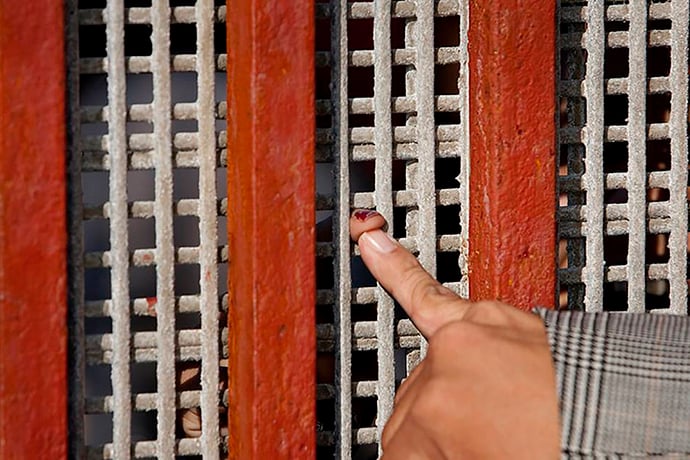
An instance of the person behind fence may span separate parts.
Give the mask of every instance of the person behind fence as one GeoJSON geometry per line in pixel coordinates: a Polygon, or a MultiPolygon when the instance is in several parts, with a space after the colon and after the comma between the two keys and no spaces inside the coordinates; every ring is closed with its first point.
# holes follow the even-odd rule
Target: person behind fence
{"type": "Polygon", "coordinates": [[[497,458],[504,459],[600,458],[655,457],[690,458],[690,322],[685,316],[560,312],[540,308],[528,313],[496,300],[470,302],[439,283],[423,269],[414,256],[383,230],[386,220],[376,211],[356,210],[350,220],[351,237],[359,246],[362,258],[371,273],[399,303],[429,343],[427,355],[397,390],[394,410],[385,427],[382,438],[383,459],[497,458]]]}

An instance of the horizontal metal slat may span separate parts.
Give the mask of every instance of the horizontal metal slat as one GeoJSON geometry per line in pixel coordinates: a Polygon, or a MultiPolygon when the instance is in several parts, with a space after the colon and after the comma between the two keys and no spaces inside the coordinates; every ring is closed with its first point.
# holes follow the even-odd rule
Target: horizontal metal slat
{"type": "MultiPolygon", "coordinates": [[[[112,315],[112,302],[108,299],[103,300],[93,300],[85,302],[84,311],[85,317],[90,318],[108,317],[112,315]]],[[[131,301],[131,310],[134,315],[143,316],[155,316],[156,297],[149,298],[136,298],[131,301]]],[[[175,310],[179,313],[197,313],[200,311],[199,304],[199,295],[183,295],[175,298],[175,310]]],[[[219,305],[223,311],[227,311],[228,303],[228,295],[225,293],[219,297],[219,305]]]]}
{"type": "MultiPolygon", "coordinates": [[[[155,218],[154,201],[133,201],[128,204],[128,214],[129,218],[155,218]]],[[[199,199],[182,199],[174,202],[173,214],[177,216],[198,216],[199,199]]],[[[83,220],[104,219],[110,218],[110,203],[107,202],[99,206],[89,206],[84,209],[83,220]]],[[[227,197],[217,200],[216,208],[218,217],[227,215],[227,197]]]]}
{"type": "MultiPolygon", "coordinates": [[[[138,249],[130,252],[129,262],[131,266],[138,267],[155,266],[156,262],[156,249],[138,249]]],[[[84,254],[84,269],[101,268],[107,268],[111,267],[111,262],[110,251],[95,251],[84,254]]],[[[179,247],[175,249],[175,264],[199,264],[199,247],[179,247]]],[[[218,247],[218,263],[223,263],[228,261],[228,249],[226,245],[218,247]]]]}
{"type": "MultiPolygon", "coordinates": [[[[127,149],[131,151],[140,151],[149,152],[154,149],[154,137],[153,133],[135,133],[127,136],[127,149]]],[[[178,132],[173,135],[172,142],[173,148],[177,150],[195,150],[199,148],[198,132],[178,132]]],[[[107,134],[103,135],[84,136],[80,139],[84,150],[107,152],[109,142],[107,134]]],[[[216,145],[219,147],[227,147],[227,133],[219,130],[216,134],[216,145]]]]}
{"type": "MultiPolygon", "coordinates": [[[[110,171],[110,156],[107,152],[101,151],[85,151],[82,155],[82,172],[106,171],[110,171]]],[[[144,151],[128,152],[128,170],[151,170],[155,169],[155,164],[154,160],[155,154],[154,150],[144,151]]],[[[173,152],[173,168],[199,168],[200,162],[198,150],[192,148],[191,150],[179,151],[173,152]]],[[[218,148],[216,154],[217,158],[216,163],[216,167],[223,168],[227,166],[227,148],[218,148]]]]}
{"type": "MultiPolygon", "coordinates": [[[[96,58],[79,58],[79,70],[82,75],[95,74],[107,74],[108,64],[108,57],[96,58]]],[[[152,58],[149,56],[127,56],[125,59],[125,72],[133,74],[148,73],[152,73],[152,58]]],[[[175,55],[171,56],[171,71],[176,72],[196,72],[196,56],[192,54],[188,55],[175,55]]],[[[219,72],[226,72],[227,64],[227,54],[217,54],[215,57],[215,70],[219,72]]]]}
{"type": "MultiPolygon", "coordinates": [[[[140,7],[124,8],[124,24],[151,24],[151,8],[140,7]]],[[[106,11],[103,9],[79,9],[79,24],[83,26],[94,26],[106,24],[106,11]]],[[[195,7],[183,6],[178,7],[172,7],[170,10],[170,24],[189,24],[196,23],[195,7]]],[[[214,8],[214,22],[225,22],[226,12],[226,7],[223,5],[214,8]]]]}

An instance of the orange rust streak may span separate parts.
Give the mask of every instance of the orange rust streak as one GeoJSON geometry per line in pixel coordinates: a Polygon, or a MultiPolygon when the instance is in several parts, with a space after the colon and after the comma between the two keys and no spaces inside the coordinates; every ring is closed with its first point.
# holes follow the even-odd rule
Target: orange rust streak
{"type": "Polygon", "coordinates": [[[34,0],[15,2],[0,2],[0,459],[46,458],[58,459],[67,457],[67,340],[66,262],[65,79],[63,1],[34,0]]]}
{"type": "Polygon", "coordinates": [[[556,234],[555,89],[555,3],[538,0],[471,0],[469,30],[470,82],[470,240],[469,268],[470,296],[474,299],[500,299],[524,309],[539,305],[552,307],[556,300],[556,234]]]}
{"type": "Polygon", "coordinates": [[[228,174],[229,298],[229,456],[234,459],[285,458],[309,459],[315,456],[315,369],[314,176],[314,13],[312,0],[248,0],[232,3],[233,14],[227,17],[228,49],[228,174]]]}

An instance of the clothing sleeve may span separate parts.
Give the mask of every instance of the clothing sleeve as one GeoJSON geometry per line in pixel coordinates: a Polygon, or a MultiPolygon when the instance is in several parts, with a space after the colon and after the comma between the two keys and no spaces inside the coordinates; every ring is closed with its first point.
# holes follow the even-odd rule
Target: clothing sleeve
{"type": "Polygon", "coordinates": [[[690,318],[667,315],[606,313],[558,312],[536,308],[535,312],[544,319],[555,367],[562,425],[561,445],[564,458],[690,458],[690,318]]]}

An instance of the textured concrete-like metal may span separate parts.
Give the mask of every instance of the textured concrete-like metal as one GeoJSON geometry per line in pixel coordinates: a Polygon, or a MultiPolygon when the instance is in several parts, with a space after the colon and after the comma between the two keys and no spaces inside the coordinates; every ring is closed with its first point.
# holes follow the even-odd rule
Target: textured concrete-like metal
{"type": "Polygon", "coordinates": [[[470,173],[469,292],[472,299],[490,298],[503,300],[524,309],[537,305],[554,306],[556,230],[554,211],[556,203],[555,176],[555,32],[555,2],[506,0],[490,2],[473,0],[469,3],[469,31],[470,89],[469,93],[471,168],[470,173]]]}
{"type": "Polygon", "coordinates": [[[671,82],[671,104],[669,124],[669,135],[671,146],[671,166],[669,187],[671,212],[671,229],[669,239],[669,248],[668,277],[670,286],[670,311],[676,314],[688,315],[687,297],[688,293],[687,277],[688,221],[687,195],[688,173],[688,42],[689,6],[688,1],[675,0],[672,5],[671,54],[671,66],[669,78],[671,82]]]}
{"type": "Polygon", "coordinates": [[[200,141],[199,150],[199,234],[200,247],[199,256],[200,274],[201,356],[201,385],[200,408],[202,416],[201,452],[205,460],[214,460],[219,458],[220,431],[219,426],[219,399],[218,388],[220,379],[218,363],[220,351],[218,342],[219,332],[218,283],[218,232],[216,172],[215,106],[214,99],[215,82],[214,73],[214,57],[213,0],[199,0],[196,5],[197,35],[197,92],[200,141]]]}
{"type": "MultiPolygon", "coordinates": [[[[417,139],[418,161],[416,173],[417,202],[418,206],[417,221],[418,225],[417,236],[419,251],[418,260],[427,271],[435,277],[437,264],[436,255],[436,220],[435,177],[435,154],[436,150],[435,133],[434,64],[434,0],[425,0],[417,2],[417,20],[414,27],[417,55],[414,92],[416,96],[417,120],[417,139]]],[[[427,346],[426,341],[422,341],[421,352],[421,357],[425,357],[427,346]]]]}
{"type": "Polygon", "coordinates": [[[587,9],[587,28],[584,47],[587,53],[586,72],[583,84],[586,103],[586,126],[583,130],[586,154],[585,161],[585,172],[582,177],[583,188],[586,193],[587,206],[585,212],[587,225],[585,229],[586,240],[585,257],[586,264],[582,269],[582,278],[585,285],[584,306],[587,311],[601,311],[603,307],[604,245],[603,235],[604,219],[604,180],[603,157],[604,127],[604,57],[605,50],[604,2],[592,2],[587,9]]]}
{"type": "Polygon", "coordinates": [[[154,204],[156,257],[156,333],[157,361],[156,372],[157,394],[156,414],[157,422],[157,456],[163,459],[173,459],[175,455],[175,325],[174,294],[175,276],[175,252],[173,236],[173,180],[171,115],[170,38],[170,8],[166,2],[153,2],[151,12],[152,26],[153,122],[155,177],[155,200],[154,204]]]}
{"type": "Polygon", "coordinates": [[[108,98],[108,138],[107,149],[110,155],[110,168],[109,183],[111,270],[112,326],[114,340],[111,374],[114,401],[113,422],[113,456],[127,460],[131,455],[131,403],[130,350],[129,273],[127,190],[127,150],[126,125],[126,92],[124,38],[124,1],[114,0],[108,3],[106,11],[106,27],[108,66],[107,70],[108,98]]]}
{"type": "Polygon", "coordinates": [[[291,458],[307,459],[315,456],[315,330],[314,217],[314,6],[312,1],[274,0],[230,2],[227,15],[228,53],[228,190],[229,282],[229,456],[233,459],[291,458]]]}
{"type": "Polygon", "coordinates": [[[688,0],[654,3],[638,0],[619,5],[608,2],[566,3],[560,8],[560,54],[566,63],[562,65],[560,95],[567,104],[565,124],[560,131],[560,144],[568,153],[568,173],[560,178],[560,191],[569,197],[559,210],[560,237],[568,242],[568,266],[560,270],[560,284],[568,289],[568,308],[593,311],[624,308],[633,313],[645,312],[687,314],[687,84],[688,0]],[[655,76],[661,69],[655,63],[659,56],[670,56],[671,69],[668,75],[655,76]],[[617,171],[617,149],[627,147],[627,171],[617,171]],[[627,250],[627,260],[621,262],[616,256],[627,250]],[[668,261],[664,260],[665,242],[668,235],[668,261]],[[670,144],[670,166],[664,149],[670,144]],[[659,189],[668,190],[669,199],[664,199],[659,189]],[[581,252],[586,246],[586,262],[581,252]],[[623,291],[623,284],[627,285],[627,298],[623,291]],[[627,118],[615,118],[626,113],[627,118]]]}
{"type": "MultiPolygon", "coordinates": [[[[466,136],[460,137],[460,124],[448,115],[467,109],[459,95],[452,93],[453,78],[460,79],[460,94],[466,92],[465,75],[442,77],[447,87],[437,92],[434,84],[437,65],[456,64],[466,53],[466,34],[458,38],[449,18],[467,22],[458,2],[352,2],[333,0],[329,6],[317,4],[317,21],[330,17],[330,51],[316,51],[317,66],[331,67],[331,99],[316,100],[317,116],[332,115],[332,128],[324,126],[317,130],[316,168],[332,166],[335,173],[332,184],[326,176],[317,188],[316,209],[322,213],[333,212],[333,241],[320,241],[317,245],[318,262],[333,263],[335,276],[332,290],[324,285],[317,293],[317,310],[334,308],[334,322],[317,324],[317,341],[320,353],[334,353],[336,364],[334,385],[322,380],[317,388],[317,399],[322,406],[335,399],[336,426],[331,432],[328,418],[321,419],[317,435],[320,448],[334,447],[336,458],[347,459],[374,448],[366,444],[377,444],[386,418],[392,409],[395,384],[418,364],[425,343],[409,320],[395,319],[390,297],[377,287],[362,287],[363,275],[349,238],[349,214],[353,208],[375,208],[389,218],[389,231],[405,229],[400,242],[418,255],[425,267],[435,272],[437,253],[458,253],[459,264],[465,262],[459,228],[442,229],[445,234],[437,235],[436,215],[441,207],[458,206],[466,196],[453,184],[439,185],[436,180],[436,160],[453,159],[459,163],[466,136]],[[377,374],[365,377],[361,376],[363,351],[377,352],[377,374]],[[361,401],[365,397],[377,415],[364,426],[361,416],[361,401]],[[447,17],[440,27],[447,46],[436,46],[435,39],[436,17],[447,17]],[[359,315],[376,304],[376,320],[364,321],[359,315]],[[363,78],[357,67],[374,67],[374,79],[363,78]],[[360,49],[362,34],[366,34],[371,49],[360,49]],[[369,97],[362,92],[374,89],[369,97]],[[437,121],[438,112],[446,119],[437,121]],[[374,169],[373,185],[370,167],[374,169]]],[[[450,288],[461,291],[457,282],[448,282],[450,288]]],[[[317,50],[324,49],[326,44],[317,40],[317,50]]],[[[461,204],[461,213],[466,213],[467,207],[461,204]]]]}
{"type": "Polygon", "coordinates": [[[67,302],[66,141],[64,8],[62,2],[41,0],[29,2],[0,2],[0,459],[59,459],[67,457],[67,302]]]}
{"type": "Polygon", "coordinates": [[[647,4],[646,0],[634,0],[630,6],[630,33],[629,68],[628,149],[628,175],[627,179],[628,201],[628,219],[629,239],[627,264],[628,278],[628,311],[638,313],[645,312],[645,293],[646,289],[645,270],[646,216],[646,140],[645,132],[646,122],[646,70],[647,4]]]}
{"type": "MultiPolygon", "coordinates": [[[[374,49],[374,126],[375,174],[375,189],[374,193],[377,211],[385,217],[389,224],[389,233],[393,232],[392,167],[393,129],[391,116],[392,72],[390,30],[391,26],[391,0],[381,0],[374,3],[374,35],[373,39],[374,49]]],[[[377,391],[377,417],[376,421],[377,437],[380,441],[385,423],[392,413],[395,393],[394,342],[394,302],[388,293],[379,285],[377,291],[378,304],[377,309],[378,368],[377,391]]]]}
{"type": "MultiPolygon", "coordinates": [[[[224,276],[227,249],[217,238],[218,216],[225,214],[228,204],[216,188],[217,168],[225,166],[224,97],[215,102],[214,85],[223,85],[224,79],[217,71],[225,62],[225,54],[214,55],[214,21],[224,22],[225,8],[204,0],[191,7],[169,7],[161,1],[144,8],[126,8],[122,2],[108,2],[106,9],[81,7],[76,13],[79,23],[72,26],[85,44],[93,38],[91,24],[106,30],[108,46],[98,71],[108,75],[89,76],[90,47],[74,51],[73,64],[77,69],[70,82],[81,94],[81,102],[75,102],[74,120],[83,134],[77,145],[71,186],[83,184],[83,193],[72,192],[70,227],[86,241],[81,252],[75,247],[70,254],[74,286],[85,277],[90,285],[79,297],[82,318],[75,305],[70,346],[81,353],[87,384],[80,392],[77,376],[70,373],[74,416],[83,423],[70,425],[72,451],[89,458],[159,457],[172,459],[176,455],[201,455],[208,460],[220,456],[220,406],[219,352],[228,332],[219,330],[218,276],[224,276]],[[131,75],[144,68],[131,65],[148,46],[128,40],[139,30],[131,24],[147,24],[154,51],[145,58],[147,75],[131,75]],[[201,366],[201,388],[186,390],[176,388],[176,368],[193,366],[192,360],[201,366]],[[185,409],[202,414],[200,430],[177,431],[180,419],[196,422],[185,409]],[[192,29],[196,27],[196,53],[180,56],[176,43],[185,42],[186,53],[195,44],[192,29]],[[113,319],[113,333],[100,334],[102,326],[113,319]],[[187,270],[196,264],[203,276],[187,270]],[[181,60],[186,73],[175,74],[181,60]],[[191,24],[186,28],[174,28],[175,23],[191,24]],[[113,369],[110,379],[101,371],[113,369]],[[202,438],[180,439],[198,433],[202,438]],[[111,187],[109,198],[101,189],[111,187]],[[107,273],[113,275],[108,287],[107,273]]],[[[76,285],[72,296],[79,296],[76,285]]]]}
{"type": "Polygon", "coordinates": [[[459,94],[457,107],[460,113],[459,141],[460,173],[457,179],[459,184],[460,204],[459,266],[461,275],[458,292],[462,297],[469,298],[469,241],[470,227],[469,223],[470,213],[470,151],[469,142],[470,120],[469,97],[469,51],[468,47],[469,17],[469,7],[468,0],[461,0],[459,14],[460,24],[460,48],[458,86],[459,94]]]}

